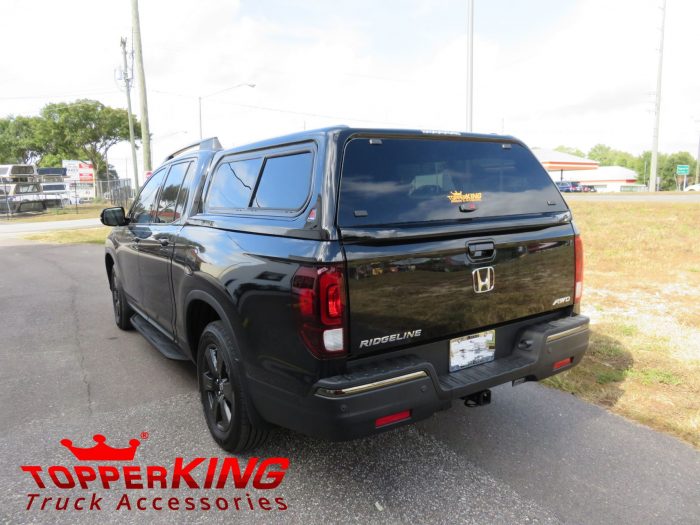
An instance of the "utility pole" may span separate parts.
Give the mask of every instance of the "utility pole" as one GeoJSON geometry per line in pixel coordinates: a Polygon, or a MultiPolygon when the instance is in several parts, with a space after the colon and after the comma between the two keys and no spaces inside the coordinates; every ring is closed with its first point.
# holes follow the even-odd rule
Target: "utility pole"
{"type": "Polygon", "coordinates": [[[698,184],[700,179],[700,139],[699,137],[698,146],[698,151],[696,159],[696,164],[695,177],[694,184],[698,184]]]}
{"type": "Polygon", "coordinates": [[[136,152],[136,146],[135,142],[130,90],[131,79],[129,76],[127,61],[126,44],[126,39],[122,37],[121,42],[123,61],[123,76],[127,100],[128,120],[133,164],[135,187],[137,191],[140,186],[138,176],[138,168],[136,152]]]}
{"type": "Polygon", "coordinates": [[[657,82],[655,102],[655,115],[652,147],[649,186],[649,191],[656,191],[657,181],[658,149],[660,117],[662,77],[665,21],[666,7],[666,0],[663,0],[661,9],[662,13],[661,22],[660,41],[658,67],[657,74],[657,82]]]}
{"type": "Polygon", "coordinates": [[[474,21],[474,0],[467,0],[467,75],[466,86],[467,92],[466,115],[466,132],[472,132],[473,114],[473,43],[474,21]]]}
{"type": "Polygon", "coordinates": [[[151,160],[151,152],[150,135],[148,111],[146,85],[144,69],[141,37],[138,4],[138,0],[131,0],[132,14],[132,25],[134,49],[135,53],[136,75],[138,86],[140,103],[141,129],[141,136],[143,152],[144,171],[151,171],[152,167],[151,160]]]}

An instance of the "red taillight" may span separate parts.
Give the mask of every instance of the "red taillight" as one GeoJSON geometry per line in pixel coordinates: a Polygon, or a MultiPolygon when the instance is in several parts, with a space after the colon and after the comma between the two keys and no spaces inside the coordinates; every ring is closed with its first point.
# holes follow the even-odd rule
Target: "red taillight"
{"type": "Polygon", "coordinates": [[[583,244],[580,235],[576,235],[574,241],[575,263],[575,282],[574,303],[576,304],[580,303],[583,290],[583,265],[584,257],[583,244]]]}
{"type": "Polygon", "coordinates": [[[313,290],[304,289],[300,291],[298,297],[299,305],[299,309],[302,316],[313,316],[314,300],[314,295],[313,290]]]}
{"type": "Polygon", "coordinates": [[[342,272],[335,268],[331,268],[320,274],[321,319],[324,325],[334,326],[342,324],[342,318],[343,308],[341,284],[342,284],[342,272]]]}
{"type": "Polygon", "coordinates": [[[411,415],[411,410],[406,410],[397,413],[386,416],[380,417],[375,420],[375,428],[379,428],[390,424],[409,419],[411,415]]]}
{"type": "Polygon", "coordinates": [[[320,267],[300,267],[295,274],[292,281],[292,292],[296,299],[299,319],[299,334],[306,347],[316,356],[320,358],[339,356],[345,354],[344,297],[343,268],[340,264],[320,267]]]}
{"type": "Polygon", "coordinates": [[[573,357],[569,357],[569,358],[564,359],[554,363],[553,368],[553,370],[557,370],[566,366],[570,365],[573,361],[573,357]]]}

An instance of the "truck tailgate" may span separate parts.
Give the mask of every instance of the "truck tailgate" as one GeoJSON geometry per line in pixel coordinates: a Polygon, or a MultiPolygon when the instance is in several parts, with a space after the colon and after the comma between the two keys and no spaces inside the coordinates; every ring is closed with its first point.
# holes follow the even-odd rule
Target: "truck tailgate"
{"type": "Polygon", "coordinates": [[[505,322],[568,306],[573,303],[574,269],[573,229],[571,224],[562,224],[541,230],[420,242],[403,242],[388,244],[374,241],[346,242],[344,246],[348,269],[350,351],[355,352],[373,351],[476,331],[505,322]],[[482,252],[481,257],[474,257],[474,247],[492,247],[492,255],[482,252]]]}

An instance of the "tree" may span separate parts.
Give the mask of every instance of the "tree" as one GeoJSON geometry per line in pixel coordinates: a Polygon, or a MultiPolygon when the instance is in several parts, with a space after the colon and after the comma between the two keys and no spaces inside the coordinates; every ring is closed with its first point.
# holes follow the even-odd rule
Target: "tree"
{"type": "MultiPolygon", "coordinates": [[[[636,163],[633,169],[638,173],[638,182],[647,186],[649,182],[649,176],[651,164],[651,151],[647,150],[640,155],[636,158],[636,163]]],[[[659,153],[659,158],[661,158],[665,155],[659,153]]]]}
{"type": "Polygon", "coordinates": [[[602,144],[597,144],[591,148],[588,154],[588,156],[590,159],[598,161],[602,165],[613,165],[609,163],[612,158],[612,148],[606,145],[602,144]]]}
{"type": "MultiPolygon", "coordinates": [[[[110,148],[121,141],[129,140],[128,114],[126,110],[108,107],[97,101],[91,100],[79,100],[72,103],[55,103],[46,105],[41,111],[41,116],[37,128],[36,138],[43,148],[42,165],[55,165],[63,159],[73,158],[90,161],[93,165],[97,178],[103,180],[108,178],[108,171],[105,159],[110,148]]],[[[133,126],[136,137],[140,138],[140,129],[136,121],[133,126]]]]}
{"type": "Polygon", "coordinates": [[[676,170],[678,165],[689,165],[690,174],[694,173],[696,161],[690,153],[686,152],[676,152],[676,153],[665,155],[660,155],[658,172],[657,176],[661,182],[661,189],[666,190],[675,190],[678,188],[676,170]]]}
{"type": "Polygon", "coordinates": [[[603,144],[596,144],[589,152],[588,157],[599,162],[601,166],[621,166],[636,170],[638,162],[638,158],[627,152],[615,149],[603,144]]]}
{"type": "Polygon", "coordinates": [[[4,119],[0,119],[0,163],[10,164],[13,163],[25,164],[30,163],[35,163],[40,160],[42,147],[40,143],[37,139],[37,130],[40,123],[40,117],[11,116],[4,119]]]}
{"type": "Polygon", "coordinates": [[[586,154],[581,150],[577,148],[569,147],[567,146],[561,145],[557,147],[556,146],[555,151],[556,151],[576,156],[584,158],[586,157],[586,154]]]}

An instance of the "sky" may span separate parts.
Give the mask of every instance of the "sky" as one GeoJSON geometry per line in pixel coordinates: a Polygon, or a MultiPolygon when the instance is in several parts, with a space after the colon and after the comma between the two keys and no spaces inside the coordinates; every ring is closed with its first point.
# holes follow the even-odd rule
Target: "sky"
{"type": "MultiPolygon", "coordinates": [[[[140,15],[155,165],[170,152],[199,138],[198,97],[202,97],[203,135],[218,136],[225,148],[296,131],[338,124],[356,126],[464,130],[466,125],[466,0],[197,0],[140,0],[140,15]],[[252,82],[256,87],[226,88],[252,82]]],[[[586,151],[599,142],[636,154],[651,148],[662,0],[475,0],[473,131],[513,134],[532,147],[572,146],[586,151]]],[[[120,37],[132,38],[130,0],[0,0],[5,48],[0,55],[0,115],[36,115],[46,103],[87,98],[125,109],[127,96],[116,78],[121,62],[120,37]]],[[[693,0],[667,0],[659,149],[664,152],[687,151],[697,155],[700,132],[700,69],[696,58],[700,47],[700,2],[693,0]]],[[[127,142],[113,147],[108,158],[122,176],[132,176],[127,142]]],[[[139,113],[138,92],[131,94],[135,113],[139,113]]]]}

